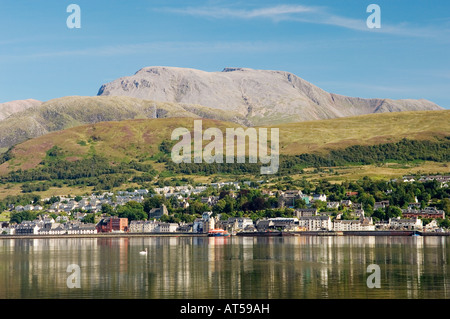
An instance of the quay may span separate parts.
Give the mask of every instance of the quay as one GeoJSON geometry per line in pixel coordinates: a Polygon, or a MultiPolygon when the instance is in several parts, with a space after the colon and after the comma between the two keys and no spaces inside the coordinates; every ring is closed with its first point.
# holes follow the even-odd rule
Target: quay
{"type": "MultiPolygon", "coordinates": [[[[288,231],[248,232],[239,232],[235,234],[231,234],[231,236],[252,237],[279,237],[302,236],[413,236],[414,234],[422,236],[450,236],[450,232],[427,232],[413,231],[391,230],[387,230],[383,231],[288,231]]],[[[176,232],[161,232],[134,233],[122,232],[124,233],[115,232],[111,232],[109,233],[85,234],[70,234],[48,235],[39,235],[35,234],[23,235],[0,235],[0,239],[56,239],[79,238],[130,238],[153,237],[208,237],[208,233],[176,232]]]]}

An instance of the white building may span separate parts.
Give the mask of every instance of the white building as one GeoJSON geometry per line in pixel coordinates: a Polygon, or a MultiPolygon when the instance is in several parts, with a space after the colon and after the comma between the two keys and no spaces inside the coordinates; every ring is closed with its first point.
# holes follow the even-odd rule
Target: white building
{"type": "Polygon", "coordinates": [[[365,219],[351,220],[335,220],[333,223],[333,227],[334,231],[373,231],[375,230],[375,226],[371,218],[363,218],[365,219]]]}
{"type": "Polygon", "coordinates": [[[333,227],[330,216],[310,216],[308,217],[298,217],[299,223],[299,228],[304,228],[308,231],[333,230],[333,227]]]}
{"type": "Polygon", "coordinates": [[[170,232],[176,232],[179,226],[179,224],[177,223],[160,223],[159,226],[159,232],[165,233],[170,232]]]}
{"type": "Polygon", "coordinates": [[[322,201],[326,202],[327,198],[328,197],[324,194],[314,194],[313,196],[313,200],[316,201],[322,201]]]}
{"type": "Polygon", "coordinates": [[[134,220],[130,222],[129,227],[129,232],[134,233],[142,233],[157,232],[159,228],[159,222],[153,221],[136,221],[134,220]]]}
{"type": "Polygon", "coordinates": [[[422,220],[416,217],[412,218],[402,218],[396,217],[398,218],[393,218],[389,220],[390,227],[391,229],[404,230],[422,230],[423,227],[422,220]]]}

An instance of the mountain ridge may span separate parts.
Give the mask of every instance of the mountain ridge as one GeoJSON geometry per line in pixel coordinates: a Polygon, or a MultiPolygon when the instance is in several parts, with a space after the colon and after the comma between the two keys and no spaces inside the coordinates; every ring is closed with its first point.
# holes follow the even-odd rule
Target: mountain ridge
{"type": "Polygon", "coordinates": [[[122,77],[101,86],[97,94],[99,96],[126,96],[167,102],[198,104],[217,109],[235,112],[244,116],[253,125],[260,125],[284,123],[352,116],[373,113],[430,110],[442,110],[443,108],[432,102],[424,99],[415,100],[411,99],[403,99],[399,100],[375,98],[369,99],[346,96],[334,93],[330,93],[299,77],[290,72],[271,70],[256,70],[248,68],[228,67],[219,72],[210,72],[188,68],[154,66],[141,68],[134,75],[122,77]]]}

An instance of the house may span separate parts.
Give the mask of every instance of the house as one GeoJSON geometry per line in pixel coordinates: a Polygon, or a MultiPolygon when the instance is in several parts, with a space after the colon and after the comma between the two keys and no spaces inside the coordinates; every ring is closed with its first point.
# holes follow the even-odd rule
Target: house
{"type": "Polygon", "coordinates": [[[284,231],[298,231],[299,229],[299,222],[298,218],[293,218],[278,217],[274,218],[269,218],[269,221],[271,221],[274,229],[280,229],[284,231]]]}
{"type": "Polygon", "coordinates": [[[395,218],[389,219],[389,224],[391,229],[402,230],[422,230],[423,227],[422,220],[416,217],[410,218],[400,218],[399,217],[395,218]]]}
{"type": "Polygon", "coordinates": [[[186,232],[184,233],[192,232],[193,230],[193,223],[181,223],[181,225],[180,223],[177,231],[180,232],[186,232]]]}
{"type": "Polygon", "coordinates": [[[383,201],[377,202],[374,203],[374,208],[373,206],[374,211],[378,209],[384,209],[389,206],[389,201],[387,200],[383,201]]]}
{"type": "Polygon", "coordinates": [[[159,223],[154,221],[148,221],[135,220],[131,221],[128,228],[128,232],[133,233],[137,233],[154,232],[156,228],[157,228],[159,223]]]}
{"type": "Polygon", "coordinates": [[[213,206],[218,203],[219,197],[220,196],[209,196],[207,197],[203,197],[202,196],[201,201],[203,204],[207,204],[209,206],[213,206]]]}
{"type": "Polygon", "coordinates": [[[350,200],[341,200],[340,203],[341,206],[346,207],[351,207],[352,205],[352,201],[350,200]]]}
{"type": "Polygon", "coordinates": [[[297,218],[302,217],[307,217],[316,216],[318,212],[318,209],[316,208],[305,208],[303,209],[297,209],[294,211],[295,215],[297,218]]]}
{"type": "Polygon", "coordinates": [[[431,222],[424,226],[424,231],[430,232],[437,231],[439,228],[439,226],[436,219],[433,219],[431,222]]]}
{"type": "Polygon", "coordinates": [[[265,232],[274,229],[274,222],[271,220],[263,219],[256,221],[256,228],[258,232],[265,232]]]}
{"type": "Polygon", "coordinates": [[[229,220],[224,221],[220,221],[221,228],[229,230],[229,231],[238,232],[242,231],[247,230],[247,231],[251,229],[254,230],[254,224],[252,219],[247,217],[231,217],[227,219],[229,220]]]}
{"type": "Polygon", "coordinates": [[[205,222],[202,218],[198,218],[194,220],[192,228],[192,232],[197,233],[203,233],[204,223],[205,222]]]}
{"type": "Polygon", "coordinates": [[[46,223],[43,227],[38,230],[38,234],[41,235],[62,235],[67,233],[67,232],[63,225],[55,222],[56,223],[46,223]]]}
{"type": "Polygon", "coordinates": [[[411,218],[416,217],[436,219],[444,219],[445,217],[445,213],[443,210],[439,210],[434,207],[427,207],[424,209],[419,210],[417,209],[403,209],[402,212],[402,216],[406,218],[411,218]]]}
{"type": "Polygon", "coordinates": [[[79,235],[86,234],[95,234],[97,233],[97,229],[95,224],[85,223],[77,223],[67,230],[67,233],[70,234],[81,234],[79,235]]]}
{"type": "Polygon", "coordinates": [[[408,205],[408,209],[420,209],[421,207],[421,203],[415,202],[413,203],[409,203],[408,205]]]}
{"type": "Polygon", "coordinates": [[[215,228],[215,219],[211,217],[211,216],[213,212],[209,211],[210,212],[204,212],[202,215],[202,219],[203,221],[202,230],[205,234],[206,233],[210,230],[215,228]]]}
{"type": "Polygon", "coordinates": [[[327,202],[327,209],[338,209],[340,205],[340,204],[341,203],[337,202],[331,201],[333,202],[327,202]]]}
{"type": "Polygon", "coordinates": [[[40,228],[37,223],[30,221],[23,221],[22,223],[16,226],[15,230],[15,234],[18,235],[27,235],[38,234],[38,232],[40,228]]]}
{"type": "Polygon", "coordinates": [[[364,210],[362,209],[356,209],[351,212],[350,211],[350,216],[355,217],[359,219],[364,218],[365,214],[364,210]]]}
{"type": "Polygon", "coordinates": [[[172,232],[176,232],[179,226],[179,224],[177,223],[159,223],[159,232],[165,233],[172,232]]]}
{"type": "Polygon", "coordinates": [[[300,216],[302,217],[298,217],[299,222],[299,226],[300,228],[304,228],[308,231],[317,231],[328,230],[332,230],[333,227],[330,216],[311,216],[305,217],[307,216],[300,216]]]}
{"type": "Polygon", "coordinates": [[[354,191],[350,191],[346,192],[345,196],[347,197],[356,196],[358,195],[358,192],[354,191]]]}
{"type": "Polygon", "coordinates": [[[25,206],[24,205],[23,210],[28,211],[32,211],[34,208],[34,206],[29,204],[25,206]]]}
{"type": "Polygon", "coordinates": [[[371,218],[362,218],[364,219],[354,220],[335,220],[333,223],[333,230],[336,231],[373,231],[375,230],[375,226],[371,218]]]}
{"type": "Polygon", "coordinates": [[[278,197],[278,206],[281,207],[287,206],[289,207],[293,207],[296,200],[300,199],[305,201],[306,204],[309,204],[309,196],[305,195],[300,191],[302,190],[288,190],[286,191],[278,193],[281,195],[278,197]]]}
{"type": "Polygon", "coordinates": [[[327,196],[324,194],[314,194],[313,197],[313,201],[322,201],[326,202],[327,196]]]}

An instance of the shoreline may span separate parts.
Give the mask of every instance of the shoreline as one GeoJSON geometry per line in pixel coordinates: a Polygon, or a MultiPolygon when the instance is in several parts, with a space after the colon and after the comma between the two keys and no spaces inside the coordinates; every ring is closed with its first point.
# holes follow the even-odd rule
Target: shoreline
{"type": "MultiPolygon", "coordinates": [[[[315,236],[322,237],[330,236],[334,237],[341,236],[360,236],[364,237],[373,236],[404,236],[408,237],[417,234],[424,237],[433,236],[445,237],[450,236],[450,232],[446,232],[442,233],[434,232],[404,231],[341,231],[337,232],[333,231],[294,231],[290,232],[241,232],[231,236],[246,237],[270,237],[315,236]]],[[[0,235],[0,239],[57,239],[80,238],[130,238],[153,237],[208,237],[208,233],[100,233],[96,234],[72,234],[50,235],[37,235],[33,234],[27,235],[0,235]]]]}

